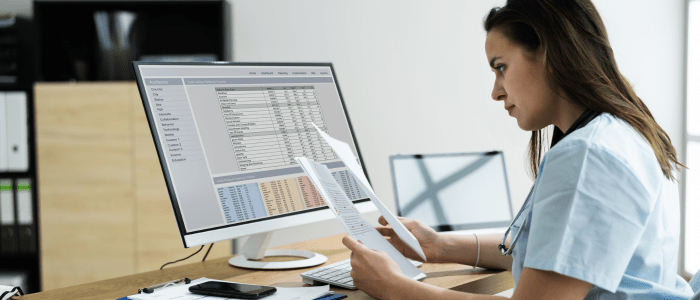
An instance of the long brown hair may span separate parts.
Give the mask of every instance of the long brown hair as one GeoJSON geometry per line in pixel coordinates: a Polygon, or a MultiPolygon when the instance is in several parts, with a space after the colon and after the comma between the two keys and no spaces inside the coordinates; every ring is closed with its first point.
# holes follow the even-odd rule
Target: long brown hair
{"type": "MultiPolygon", "coordinates": [[[[578,106],[598,112],[607,112],[626,121],[648,141],[666,178],[675,180],[672,169],[679,170],[686,167],[678,162],[675,150],[667,134],[656,122],[648,108],[636,94],[627,80],[623,77],[618,69],[603,22],[591,0],[508,0],[505,6],[493,8],[484,19],[484,29],[488,32],[494,28],[506,36],[509,41],[519,46],[529,53],[543,53],[546,66],[546,81],[560,96],[578,106]]],[[[529,147],[529,160],[531,176],[536,179],[544,148],[542,129],[532,132],[529,147]]]]}

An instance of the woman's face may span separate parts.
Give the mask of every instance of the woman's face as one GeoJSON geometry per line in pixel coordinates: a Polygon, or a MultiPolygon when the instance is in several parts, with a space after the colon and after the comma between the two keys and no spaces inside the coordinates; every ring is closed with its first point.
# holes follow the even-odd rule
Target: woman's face
{"type": "Polygon", "coordinates": [[[554,123],[555,116],[558,108],[558,97],[548,85],[545,79],[545,67],[541,54],[530,54],[511,42],[501,33],[494,28],[487,35],[485,46],[488,61],[496,75],[492,96],[495,101],[504,101],[504,106],[509,115],[517,119],[518,126],[522,129],[528,131],[535,131],[554,123]]]}

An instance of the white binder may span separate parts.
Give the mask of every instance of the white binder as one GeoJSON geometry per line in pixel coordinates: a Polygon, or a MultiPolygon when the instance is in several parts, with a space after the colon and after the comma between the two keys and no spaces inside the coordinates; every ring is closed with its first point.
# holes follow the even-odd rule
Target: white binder
{"type": "Polygon", "coordinates": [[[33,205],[30,185],[31,181],[28,179],[18,179],[17,182],[17,193],[16,197],[17,213],[17,225],[33,225],[33,205]]]}
{"type": "Polygon", "coordinates": [[[20,172],[28,170],[29,162],[28,153],[27,102],[26,92],[5,92],[7,124],[7,147],[8,159],[7,163],[8,167],[8,171],[15,171],[20,172]]]}
{"type": "Polygon", "coordinates": [[[36,231],[33,218],[33,205],[31,189],[31,179],[18,179],[16,182],[16,205],[17,217],[16,221],[18,233],[18,249],[20,252],[31,253],[35,253],[37,248],[36,231]]]}
{"type": "MultiPolygon", "coordinates": [[[[2,189],[4,190],[0,190],[0,226],[15,226],[15,217],[14,198],[12,190],[6,190],[2,189]]],[[[0,186],[8,187],[6,186],[12,187],[12,181],[10,180],[4,179],[0,181],[0,186]]]]}
{"type": "Polygon", "coordinates": [[[0,92],[0,172],[6,172],[8,169],[8,144],[7,129],[8,123],[7,119],[6,106],[5,92],[0,92]]]}

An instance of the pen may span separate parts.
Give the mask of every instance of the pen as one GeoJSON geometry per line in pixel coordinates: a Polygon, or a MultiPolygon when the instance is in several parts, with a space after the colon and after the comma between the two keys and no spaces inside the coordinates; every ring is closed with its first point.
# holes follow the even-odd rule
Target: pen
{"type": "Polygon", "coordinates": [[[156,289],[163,288],[174,285],[184,282],[186,284],[188,284],[192,281],[188,278],[182,278],[184,279],[180,279],[167,282],[140,289],[138,291],[139,294],[144,293],[148,294],[153,293],[156,289]]]}

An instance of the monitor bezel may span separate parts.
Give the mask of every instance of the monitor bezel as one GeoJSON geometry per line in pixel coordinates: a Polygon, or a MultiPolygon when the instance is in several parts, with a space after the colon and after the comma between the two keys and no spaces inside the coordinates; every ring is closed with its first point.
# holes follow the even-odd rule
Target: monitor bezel
{"type": "Polygon", "coordinates": [[[504,155],[502,151],[496,150],[494,151],[468,152],[462,153],[450,153],[424,154],[394,155],[390,156],[390,165],[395,202],[398,216],[403,216],[401,209],[396,179],[396,173],[394,164],[396,160],[408,159],[417,160],[427,158],[454,157],[455,156],[500,156],[503,167],[503,174],[504,174],[510,219],[506,221],[489,222],[487,226],[479,226],[475,227],[471,224],[467,223],[457,224],[450,224],[428,225],[432,228],[439,232],[455,231],[460,230],[470,230],[490,228],[507,227],[513,219],[513,214],[512,199],[510,193],[510,187],[508,180],[504,155]]]}
{"type": "MultiPolygon", "coordinates": [[[[268,216],[261,219],[248,220],[231,224],[224,224],[219,226],[187,232],[181,212],[179,207],[177,198],[166,161],[167,157],[162,148],[160,139],[151,109],[139,67],[144,66],[174,65],[183,66],[198,66],[213,67],[246,66],[255,67],[259,66],[306,67],[329,67],[331,71],[331,75],[335,83],[335,85],[348,126],[357,151],[359,161],[365,175],[369,182],[369,178],[355,134],[339,85],[332,63],[283,63],[265,62],[261,63],[257,62],[149,62],[135,61],[132,62],[137,81],[137,85],[144,108],[151,133],[157,152],[171,203],[182,242],[185,248],[200,245],[203,243],[196,243],[188,245],[186,237],[201,234],[206,235],[214,231],[236,227],[254,223],[263,222],[280,218],[326,210],[330,213],[328,206],[312,208],[280,215],[268,216]]],[[[369,197],[351,201],[356,204],[370,201],[369,197]]]]}

